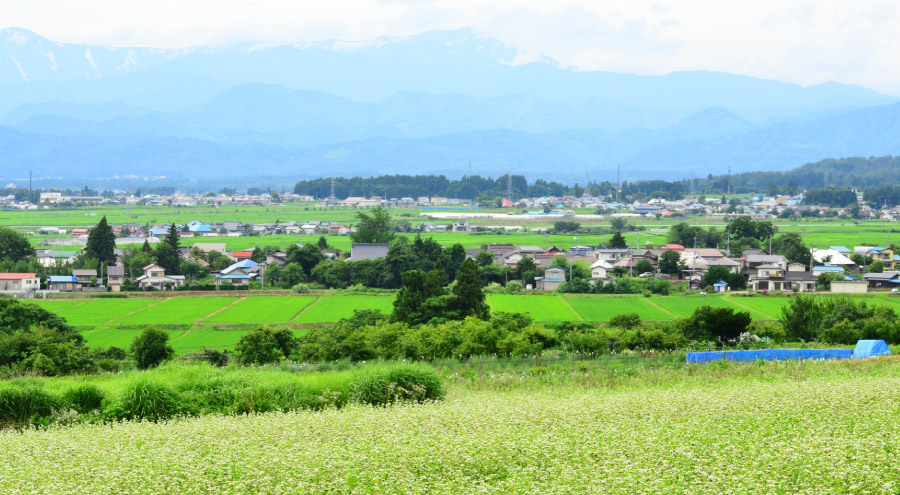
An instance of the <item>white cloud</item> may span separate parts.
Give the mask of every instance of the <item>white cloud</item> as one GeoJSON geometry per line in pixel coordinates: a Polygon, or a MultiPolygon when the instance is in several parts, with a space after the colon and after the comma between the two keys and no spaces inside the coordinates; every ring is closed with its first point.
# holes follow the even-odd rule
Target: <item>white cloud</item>
{"type": "Polygon", "coordinates": [[[895,62],[900,43],[900,10],[895,2],[885,0],[850,2],[838,0],[805,1],[761,0],[740,3],[704,0],[610,2],[593,0],[495,0],[490,2],[471,0],[337,0],[332,2],[279,0],[156,0],[152,2],[123,2],[119,0],[94,0],[88,3],[65,0],[31,0],[4,6],[3,26],[25,26],[53,40],[123,46],[149,46],[169,48],[248,41],[269,42],[304,42],[325,39],[366,40],[382,35],[409,35],[431,29],[475,28],[535,56],[542,53],[567,65],[588,69],[647,74],[661,74],[679,70],[716,70],[795,82],[806,85],[833,80],[859,84],[900,95],[900,67],[895,62]]]}

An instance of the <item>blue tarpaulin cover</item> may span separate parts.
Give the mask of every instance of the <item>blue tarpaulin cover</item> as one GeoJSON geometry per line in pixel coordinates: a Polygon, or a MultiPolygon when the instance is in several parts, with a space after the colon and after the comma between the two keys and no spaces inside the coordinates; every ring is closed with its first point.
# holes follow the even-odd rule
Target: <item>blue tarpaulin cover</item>
{"type": "Polygon", "coordinates": [[[891,352],[888,346],[884,340],[859,340],[853,353],[853,359],[861,359],[875,356],[886,355],[891,355],[891,352]]]}
{"type": "Polygon", "coordinates": [[[855,351],[848,349],[768,349],[764,350],[733,351],[713,352],[687,352],[687,363],[707,363],[720,360],[743,362],[750,362],[758,360],[774,361],[781,360],[817,360],[850,359],[855,351]]]}

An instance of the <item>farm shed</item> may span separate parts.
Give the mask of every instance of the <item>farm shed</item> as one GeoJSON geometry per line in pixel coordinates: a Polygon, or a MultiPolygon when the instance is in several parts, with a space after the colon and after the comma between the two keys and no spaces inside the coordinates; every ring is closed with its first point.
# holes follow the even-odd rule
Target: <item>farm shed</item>
{"type": "Polygon", "coordinates": [[[859,340],[853,353],[853,359],[861,359],[884,355],[891,355],[891,352],[888,346],[884,340],[859,340]]]}

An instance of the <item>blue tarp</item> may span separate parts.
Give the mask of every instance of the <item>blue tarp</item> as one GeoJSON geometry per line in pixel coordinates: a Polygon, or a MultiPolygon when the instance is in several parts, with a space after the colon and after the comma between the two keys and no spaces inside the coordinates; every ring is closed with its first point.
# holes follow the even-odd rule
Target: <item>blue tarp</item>
{"type": "Polygon", "coordinates": [[[853,353],[853,359],[862,359],[875,356],[886,355],[891,355],[891,352],[888,346],[884,340],[859,340],[853,353]]]}
{"type": "Polygon", "coordinates": [[[848,349],[767,349],[765,350],[712,352],[687,352],[687,363],[707,363],[722,360],[741,362],[750,362],[760,360],[772,361],[787,360],[821,360],[850,359],[855,351],[848,349]]]}

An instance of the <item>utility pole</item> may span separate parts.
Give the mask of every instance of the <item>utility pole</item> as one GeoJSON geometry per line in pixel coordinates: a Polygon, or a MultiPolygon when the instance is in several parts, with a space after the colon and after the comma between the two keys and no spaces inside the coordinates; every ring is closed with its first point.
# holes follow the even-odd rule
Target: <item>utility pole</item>
{"type": "Polygon", "coordinates": [[[511,202],[513,202],[512,193],[511,171],[509,171],[507,175],[507,199],[511,202]]]}
{"type": "Polygon", "coordinates": [[[731,167],[729,164],[728,168],[727,185],[727,194],[731,194],[731,167]]]}
{"type": "Polygon", "coordinates": [[[619,198],[621,189],[620,174],[620,166],[621,165],[617,164],[617,175],[616,196],[616,201],[617,203],[621,200],[619,198]]]}

